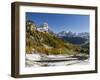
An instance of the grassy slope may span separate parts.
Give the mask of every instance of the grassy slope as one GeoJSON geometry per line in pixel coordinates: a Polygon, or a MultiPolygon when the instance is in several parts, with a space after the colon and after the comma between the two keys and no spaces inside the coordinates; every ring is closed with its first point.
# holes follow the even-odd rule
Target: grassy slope
{"type": "Polygon", "coordinates": [[[27,31],[26,34],[26,53],[32,53],[33,51],[36,52],[47,54],[73,54],[78,53],[78,52],[80,48],[80,47],[69,43],[65,43],[61,40],[56,37],[51,35],[52,34],[40,32],[33,30],[35,31],[27,31]]]}

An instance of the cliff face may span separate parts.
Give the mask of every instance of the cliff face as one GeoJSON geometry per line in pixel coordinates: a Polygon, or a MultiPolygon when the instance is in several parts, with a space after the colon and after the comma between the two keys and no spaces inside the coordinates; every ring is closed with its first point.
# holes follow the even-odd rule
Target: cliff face
{"type": "Polygon", "coordinates": [[[35,31],[43,32],[47,32],[48,34],[49,26],[48,28],[48,23],[46,23],[46,22],[41,25],[40,27],[38,26],[33,22],[29,20],[26,22],[26,30],[35,31]]]}

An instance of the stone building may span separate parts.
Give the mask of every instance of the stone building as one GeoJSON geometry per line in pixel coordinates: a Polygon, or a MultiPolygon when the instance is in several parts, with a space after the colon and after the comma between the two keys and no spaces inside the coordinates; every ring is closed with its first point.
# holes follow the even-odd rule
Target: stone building
{"type": "Polygon", "coordinates": [[[46,23],[42,23],[44,24],[39,27],[36,29],[40,32],[48,32],[48,23],[44,22],[46,23]]]}

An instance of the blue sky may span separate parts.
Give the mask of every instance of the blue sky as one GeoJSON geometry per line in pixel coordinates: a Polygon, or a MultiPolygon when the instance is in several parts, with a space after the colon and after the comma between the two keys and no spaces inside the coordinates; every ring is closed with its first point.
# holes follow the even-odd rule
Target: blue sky
{"type": "Polygon", "coordinates": [[[26,12],[26,20],[31,20],[35,22],[39,27],[41,25],[45,22],[47,22],[49,26],[49,28],[55,32],[56,33],[60,32],[61,31],[71,31],[76,33],[85,32],[89,32],[89,15],[80,15],[66,14],[53,14],[49,13],[51,14],[47,13],[40,13],[26,12]]]}

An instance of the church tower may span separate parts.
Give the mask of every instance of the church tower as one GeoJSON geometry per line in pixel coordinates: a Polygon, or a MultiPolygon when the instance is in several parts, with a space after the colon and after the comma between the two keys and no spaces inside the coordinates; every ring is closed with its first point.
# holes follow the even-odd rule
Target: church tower
{"type": "Polygon", "coordinates": [[[48,34],[49,26],[48,28],[48,23],[44,22],[46,23],[43,23],[38,29],[37,27],[37,31],[43,32],[47,32],[48,34]]]}
{"type": "Polygon", "coordinates": [[[42,26],[45,31],[48,32],[48,23],[44,22],[46,23],[43,23],[43,26],[42,26]]]}

